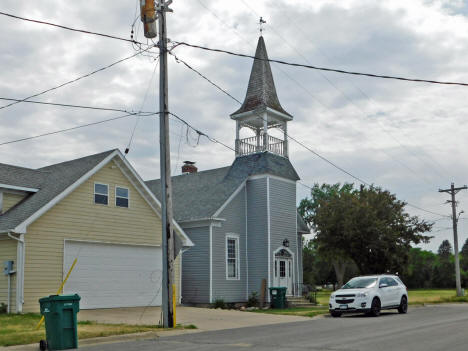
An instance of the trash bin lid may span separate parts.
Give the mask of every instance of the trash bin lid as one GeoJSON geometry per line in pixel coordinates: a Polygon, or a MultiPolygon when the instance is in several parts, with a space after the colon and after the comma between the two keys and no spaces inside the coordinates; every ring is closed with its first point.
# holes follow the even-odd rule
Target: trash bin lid
{"type": "Polygon", "coordinates": [[[77,294],[72,294],[74,295],[51,295],[48,297],[46,297],[39,299],[40,304],[41,303],[45,302],[58,301],[80,301],[81,297],[77,294]]]}

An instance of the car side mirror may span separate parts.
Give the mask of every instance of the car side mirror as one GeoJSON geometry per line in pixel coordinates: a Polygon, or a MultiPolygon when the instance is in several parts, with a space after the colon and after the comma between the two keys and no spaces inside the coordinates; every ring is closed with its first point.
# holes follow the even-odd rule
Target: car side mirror
{"type": "Polygon", "coordinates": [[[388,287],[388,284],[384,283],[383,283],[379,285],[379,288],[383,288],[388,287]]]}

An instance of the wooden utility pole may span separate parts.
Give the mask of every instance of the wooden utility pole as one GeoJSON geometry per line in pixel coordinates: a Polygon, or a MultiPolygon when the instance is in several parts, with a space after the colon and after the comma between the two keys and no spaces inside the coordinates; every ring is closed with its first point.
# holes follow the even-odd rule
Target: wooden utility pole
{"type": "Polygon", "coordinates": [[[461,284],[460,273],[459,256],[458,241],[457,224],[458,220],[456,210],[456,203],[455,196],[459,191],[463,190],[468,189],[466,185],[462,187],[455,188],[454,183],[451,183],[451,187],[448,189],[439,189],[439,192],[445,192],[451,194],[451,200],[447,200],[447,203],[452,203],[452,216],[453,226],[454,244],[455,264],[456,286],[457,296],[462,296],[461,284]]]}
{"type": "Polygon", "coordinates": [[[163,269],[162,290],[163,325],[166,329],[174,327],[173,310],[173,275],[174,253],[174,236],[172,217],[172,196],[170,154],[169,133],[168,97],[167,52],[166,12],[173,12],[169,7],[173,0],[159,0],[156,7],[158,16],[157,19],[159,23],[159,41],[160,63],[160,79],[159,94],[160,112],[159,116],[160,122],[160,170],[161,180],[162,240],[163,269]]]}

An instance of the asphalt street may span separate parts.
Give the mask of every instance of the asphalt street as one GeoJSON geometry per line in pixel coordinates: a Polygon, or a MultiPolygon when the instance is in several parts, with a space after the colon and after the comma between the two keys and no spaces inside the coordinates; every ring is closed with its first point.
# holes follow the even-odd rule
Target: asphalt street
{"type": "Polygon", "coordinates": [[[350,315],[339,318],[324,317],[307,321],[282,324],[206,332],[154,339],[81,347],[80,350],[120,351],[139,350],[143,351],[150,350],[227,350],[291,350],[337,350],[356,351],[377,350],[381,351],[392,350],[430,351],[435,350],[468,351],[468,305],[459,305],[453,304],[410,308],[408,314],[402,315],[392,311],[384,312],[378,318],[355,315],[350,315]]]}

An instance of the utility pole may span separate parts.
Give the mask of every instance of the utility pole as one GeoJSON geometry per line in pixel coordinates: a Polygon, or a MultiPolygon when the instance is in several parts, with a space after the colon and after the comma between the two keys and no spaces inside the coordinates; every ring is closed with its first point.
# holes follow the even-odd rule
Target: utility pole
{"type": "Polygon", "coordinates": [[[453,181],[449,189],[439,189],[439,192],[445,192],[451,194],[451,200],[447,200],[447,203],[452,203],[452,215],[453,227],[455,259],[455,266],[456,284],[457,296],[462,296],[461,284],[460,273],[459,256],[458,241],[457,224],[458,220],[456,212],[456,203],[455,196],[459,191],[468,189],[466,185],[462,187],[455,188],[453,181]]]}
{"type": "Polygon", "coordinates": [[[170,154],[169,131],[168,98],[167,53],[166,12],[173,12],[169,7],[173,0],[157,0],[158,2],[156,7],[158,16],[159,28],[160,75],[159,96],[160,111],[159,115],[160,125],[160,169],[162,193],[161,199],[162,215],[162,235],[163,241],[162,245],[163,263],[162,293],[163,325],[166,329],[174,327],[173,294],[173,274],[174,252],[174,244],[172,214],[172,196],[170,154]]]}
{"type": "Polygon", "coordinates": [[[166,12],[174,12],[169,7],[173,0],[140,0],[141,16],[141,20],[144,25],[144,33],[146,38],[153,38],[157,36],[156,23],[158,19],[159,29],[159,40],[158,44],[160,56],[159,115],[160,127],[160,165],[161,187],[161,207],[162,229],[162,259],[163,263],[162,288],[163,327],[170,328],[174,327],[174,297],[173,293],[174,287],[173,283],[174,263],[174,239],[172,207],[172,196],[170,156],[169,129],[168,100],[167,52],[166,12]]]}

